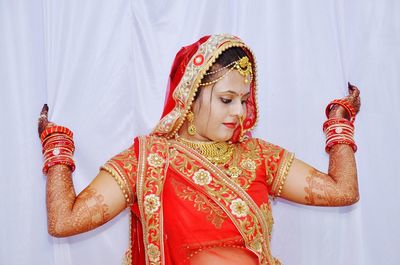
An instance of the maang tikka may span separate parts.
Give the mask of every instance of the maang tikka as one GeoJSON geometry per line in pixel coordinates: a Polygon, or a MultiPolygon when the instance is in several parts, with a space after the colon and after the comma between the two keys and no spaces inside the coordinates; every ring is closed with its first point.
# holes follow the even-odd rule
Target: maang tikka
{"type": "Polygon", "coordinates": [[[191,111],[189,111],[187,115],[187,119],[189,123],[188,128],[187,130],[189,135],[194,136],[196,133],[196,128],[194,124],[194,113],[191,111]]]}
{"type": "Polygon", "coordinates": [[[224,70],[228,69],[227,71],[215,79],[208,82],[204,82],[200,83],[200,86],[206,86],[211,85],[221,80],[227,76],[231,71],[236,70],[244,77],[244,82],[247,84],[252,82],[253,77],[252,64],[247,56],[242,57],[242,58],[232,62],[229,64],[216,70],[205,73],[205,76],[209,75],[213,75],[218,73],[224,70]]]}

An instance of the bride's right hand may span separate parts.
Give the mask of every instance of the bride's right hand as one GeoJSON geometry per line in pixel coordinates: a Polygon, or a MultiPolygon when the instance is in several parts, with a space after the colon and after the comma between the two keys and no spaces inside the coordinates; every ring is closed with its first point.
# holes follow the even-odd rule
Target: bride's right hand
{"type": "Polygon", "coordinates": [[[48,127],[54,126],[55,124],[49,121],[48,118],[48,111],[49,109],[47,104],[44,104],[39,117],[38,122],[38,131],[39,137],[40,137],[43,131],[48,127]]]}

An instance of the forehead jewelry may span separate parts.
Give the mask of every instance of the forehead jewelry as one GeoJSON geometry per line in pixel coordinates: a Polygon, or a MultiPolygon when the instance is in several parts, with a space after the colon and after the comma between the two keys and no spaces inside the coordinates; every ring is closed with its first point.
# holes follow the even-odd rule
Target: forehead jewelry
{"type": "Polygon", "coordinates": [[[248,57],[246,56],[244,57],[243,57],[238,61],[237,62],[234,67],[245,79],[244,83],[249,83],[248,77],[250,77],[250,83],[252,79],[252,66],[250,61],[248,57]]]}
{"type": "Polygon", "coordinates": [[[244,77],[244,81],[246,84],[251,82],[253,77],[252,70],[252,65],[248,57],[246,56],[245,56],[240,59],[229,64],[214,71],[209,72],[204,75],[212,75],[217,73],[223,70],[228,69],[225,73],[213,80],[208,82],[201,83],[200,86],[207,86],[215,83],[221,80],[228,75],[231,71],[235,69],[236,70],[244,77]]]}

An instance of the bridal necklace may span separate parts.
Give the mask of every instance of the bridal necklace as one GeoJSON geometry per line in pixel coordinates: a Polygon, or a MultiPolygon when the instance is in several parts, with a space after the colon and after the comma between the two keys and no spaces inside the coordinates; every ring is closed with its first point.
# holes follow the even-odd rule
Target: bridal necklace
{"type": "Polygon", "coordinates": [[[214,164],[224,164],[230,160],[232,156],[234,149],[234,145],[226,142],[209,142],[191,141],[181,137],[177,136],[176,140],[185,145],[193,149],[198,152],[205,157],[214,164]]]}

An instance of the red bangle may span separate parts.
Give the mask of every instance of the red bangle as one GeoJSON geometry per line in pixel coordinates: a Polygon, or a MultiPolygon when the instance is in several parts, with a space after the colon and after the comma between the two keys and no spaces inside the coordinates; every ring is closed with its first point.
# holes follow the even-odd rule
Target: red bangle
{"type": "Polygon", "coordinates": [[[330,137],[326,140],[327,145],[328,144],[333,141],[343,140],[346,141],[354,142],[354,140],[352,136],[348,135],[334,135],[330,137]]]}
{"type": "Polygon", "coordinates": [[[354,128],[345,124],[333,124],[335,125],[331,125],[327,127],[326,127],[324,131],[327,136],[333,134],[347,133],[354,134],[354,128]]]}
{"type": "Polygon", "coordinates": [[[345,99],[336,99],[334,100],[328,104],[325,111],[327,118],[329,118],[329,115],[333,105],[339,105],[343,107],[347,112],[349,116],[350,122],[354,123],[353,122],[355,121],[356,113],[355,109],[349,101],[345,99]]]}
{"type": "Polygon", "coordinates": [[[71,158],[67,158],[69,159],[50,159],[45,161],[43,168],[43,173],[46,174],[47,174],[49,168],[56,165],[65,165],[70,167],[72,172],[74,172],[75,168],[75,163],[73,159],[71,158]]]}
{"type": "Polygon", "coordinates": [[[42,151],[44,158],[43,173],[47,174],[49,168],[55,165],[66,165],[70,167],[73,173],[75,169],[75,163],[73,159],[73,153],[75,149],[72,131],[65,127],[61,126],[52,126],[45,129],[42,133],[40,137],[42,144],[43,149],[42,151]]]}
{"type": "Polygon", "coordinates": [[[44,150],[49,148],[52,146],[61,144],[69,147],[72,149],[74,149],[74,143],[73,139],[68,136],[68,135],[56,133],[57,134],[53,134],[46,137],[42,143],[42,146],[44,150]]]}
{"type": "Polygon", "coordinates": [[[354,129],[354,127],[353,123],[348,120],[344,118],[329,118],[328,120],[324,122],[323,127],[323,131],[325,131],[327,127],[331,126],[332,125],[345,125],[349,126],[354,129]]]}
{"type": "Polygon", "coordinates": [[[334,145],[341,144],[345,144],[350,146],[353,150],[355,153],[357,150],[357,146],[354,142],[346,140],[342,139],[344,140],[339,140],[328,142],[325,148],[325,150],[328,154],[329,153],[331,149],[334,145]]]}
{"type": "Polygon", "coordinates": [[[53,126],[46,128],[42,133],[40,137],[41,141],[43,142],[46,137],[54,133],[59,133],[67,135],[72,138],[73,138],[73,134],[71,130],[65,127],[61,126],[53,126]]]}
{"type": "Polygon", "coordinates": [[[323,125],[323,129],[326,136],[326,143],[325,150],[329,153],[331,149],[334,145],[341,144],[345,144],[351,146],[354,152],[356,152],[357,148],[353,138],[354,132],[354,126],[352,122],[343,118],[329,118],[323,125]]]}
{"type": "Polygon", "coordinates": [[[59,140],[67,140],[73,142],[73,139],[67,135],[65,134],[56,133],[54,134],[49,135],[43,140],[42,145],[44,145],[49,142],[59,140]]]}
{"type": "Polygon", "coordinates": [[[43,151],[44,151],[53,147],[57,147],[55,146],[62,147],[60,146],[66,147],[72,150],[73,152],[75,147],[73,142],[68,141],[64,140],[57,140],[59,141],[50,142],[46,143],[43,147],[43,151]]]}
{"type": "Polygon", "coordinates": [[[45,147],[45,148],[42,149],[42,154],[45,154],[49,150],[53,150],[57,148],[61,149],[65,149],[68,150],[73,154],[75,150],[74,146],[68,145],[64,143],[56,143],[58,144],[53,144],[45,147]]]}
{"type": "Polygon", "coordinates": [[[44,160],[47,160],[54,157],[60,157],[58,158],[67,157],[71,157],[72,159],[73,155],[72,152],[71,152],[68,150],[61,150],[57,148],[53,149],[55,150],[50,150],[45,153],[44,154],[44,160]]]}

